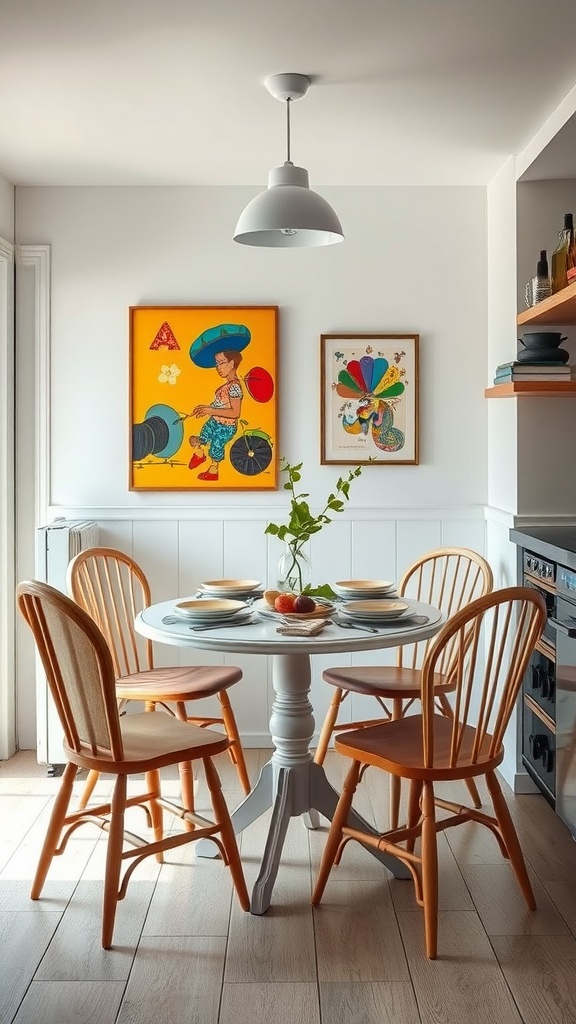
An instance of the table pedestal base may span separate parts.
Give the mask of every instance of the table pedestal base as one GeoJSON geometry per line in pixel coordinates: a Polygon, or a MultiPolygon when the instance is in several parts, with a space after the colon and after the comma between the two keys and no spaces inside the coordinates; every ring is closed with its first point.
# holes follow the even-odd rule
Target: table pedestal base
{"type": "MultiPolygon", "coordinates": [[[[269,907],[288,825],[290,818],[304,815],[306,824],[310,827],[319,827],[318,812],[331,821],[340,796],[328,781],[323,767],[310,760],[307,764],[288,767],[277,765],[273,757],[262,769],[256,786],[232,814],[231,818],[236,835],[273,806],[273,811],[259,874],[252,893],[250,910],[253,915],[263,915],[269,907]]],[[[398,878],[410,878],[409,871],[400,861],[380,851],[366,847],[369,852],[378,859],[398,878]]],[[[350,825],[377,834],[375,830],[352,808],[347,819],[350,825]]],[[[216,846],[208,840],[201,840],[196,847],[196,854],[202,856],[215,856],[218,852],[216,846]]]]}

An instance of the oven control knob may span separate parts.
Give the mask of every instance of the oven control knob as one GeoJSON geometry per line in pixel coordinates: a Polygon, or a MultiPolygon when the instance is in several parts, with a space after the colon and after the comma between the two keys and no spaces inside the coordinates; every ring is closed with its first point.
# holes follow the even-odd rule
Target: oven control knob
{"type": "Polygon", "coordinates": [[[528,570],[532,570],[534,566],[534,561],[532,557],[528,556],[526,560],[526,565],[528,569],[528,570]]]}

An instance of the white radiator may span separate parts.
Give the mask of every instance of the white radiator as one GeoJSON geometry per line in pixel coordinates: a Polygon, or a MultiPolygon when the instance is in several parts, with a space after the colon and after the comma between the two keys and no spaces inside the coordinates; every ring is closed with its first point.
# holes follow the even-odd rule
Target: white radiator
{"type": "MultiPolygon", "coordinates": [[[[74,556],[84,549],[99,545],[99,529],[97,523],[84,521],[68,521],[63,518],[59,518],[49,525],[38,528],[36,534],[35,578],[42,582],[46,582],[66,594],[66,573],[69,562],[74,556]]],[[[42,664],[37,657],[36,674],[37,743],[37,762],[54,766],[64,763],[65,759],[62,748],[62,729],[50,694],[42,664]]]]}

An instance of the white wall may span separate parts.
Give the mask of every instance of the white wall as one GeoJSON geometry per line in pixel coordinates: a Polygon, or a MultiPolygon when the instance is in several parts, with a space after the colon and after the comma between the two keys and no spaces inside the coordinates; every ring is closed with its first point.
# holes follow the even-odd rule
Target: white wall
{"type": "Polygon", "coordinates": [[[14,187],[4,176],[0,174],[0,237],[9,242],[14,242],[14,187]]]}
{"type": "MultiPolygon", "coordinates": [[[[485,405],[482,394],[485,370],[485,210],[483,189],[415,188],[366,189],[336,188],[325,191],[342,219],[347,237],[345,244],[326,249],[279,251],[250,249],[231,242],[236,216],[253,191],[245,188],[153,189],[17,188],[17,241],[49,243],[52,248],[52,471],[51,504],[141,508],[166,504],[166,494],[127,493],[128,306],[147,303],[190,304],[230,303],[277,304],[280,308],[280,448],[292,460],[305,455],[315,468],[311,495],[323,497],[335,473],[328,467],[319,467],[319,337],[322,332],[379,330],[417,332],[421,335],[421,466],[370,469],[360,483],[356,500],[362,505],[479,504],[486,499],[485,405]]],[[[197,505],[207,499],[195,492],[177,503],[197,505]]],[[[248,506],[260,499],[248,493],[243,499],[248,506]]]]}
{"type": "Polygon", "coordinates": [[[14,190],[11,184],[0,174],[0,757],[5,758],[14,753],[16,736],[15,696],[13,684],[15,665],[14,621],[14,591],[15,575],[14,550],[14,290],[14,190]]]}
{"type": "MultiPolygon", "coordinates": [[[[465,543],[484,548],[483,508],[487,495],[486,404],[483,397],[486,374],[486,289],[485,190],[478,188],[404,188],[324,189],[344,224],[346,243],[323,250],[272,251],[236,246],[230,238],[238,213],[255,191],[247,188],[18,188],[16,192],[17,242],[51,246],[50,512],[95,517],[103,524],[104,538],[135,552],[151,575],[155,598],[167,597],[195,584],[199,573],[272,574],[278,551],[263,538],[266,519],[282,517],[286,504],[284,491],[262,494],[141,493],[128,491],[128,306],[142,304],[277,304],[280,310],[279,364],[280,452],[293,461],[303,459],[312,506],[322,505],[340,470],[319,465],[319,357],[320,333],[390,331],[420,334],[420,417],[421,463],[418,467],[368,467],[356,483],[347,515],[326,530],[313,553],[316,574],[380,571],[396,574],[417,554],[438,543],[465,543]]],[[[264,665],[251,664],[240,726],[256,740],[266,732],[268,708],[260,698],[264,665]]],[[[29,716],[21,718],[21,745],[35,745],[29,716]]],[[[30,329],[18,339],[21,360],[32,359],[30,329]]],[[[322,683],[316,682],[319,718],[328,698],[322,683]]],[[[23,486],[32,470],[21,456],[23,486]]],[[[29,549],[21,554],[21,567],[31,558],[29,549]]],[[[30,708],[30,690],[21,703],[30,708]]]]}

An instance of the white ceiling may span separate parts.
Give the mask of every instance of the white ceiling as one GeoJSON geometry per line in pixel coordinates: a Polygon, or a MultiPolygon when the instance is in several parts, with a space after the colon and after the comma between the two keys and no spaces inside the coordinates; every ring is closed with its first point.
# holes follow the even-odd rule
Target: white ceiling
{"type": "Polygon", "coordinates": [[[576,82],[576,3],[572,0],[288,0],[0,0],[0,172],[16,185],[136,185],[265,184],[268,170],[285,159],[285,112],[262,85],[269,74],[294,70],[313,76],[314,86],[292,109],[292,159],[309,169],[312,187],[335,184],[486,184],[510,153],[519,153],[576,82]]]}

